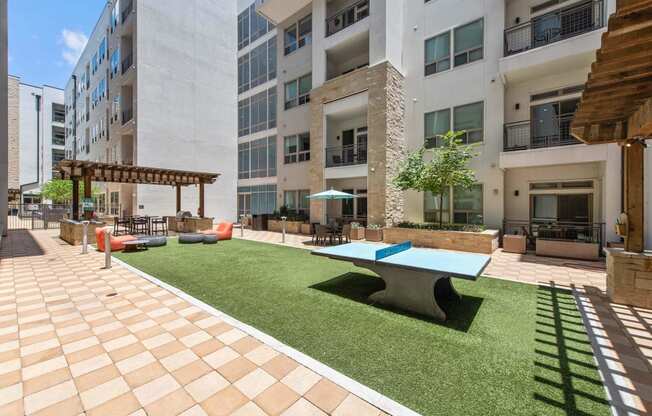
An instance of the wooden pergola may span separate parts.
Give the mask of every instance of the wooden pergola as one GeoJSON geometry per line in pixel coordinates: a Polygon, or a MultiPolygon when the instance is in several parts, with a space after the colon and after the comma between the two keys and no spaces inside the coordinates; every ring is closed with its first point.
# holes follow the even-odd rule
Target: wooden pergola
{"type": "Polygon", "coordinates": [[[588,144],[619,143],[624,148],[624,218],[626,222],[625,251],[639,253],[644,252],[644,157],[645,141],[652,138],[652,0],[617,0],[617,11],[609,17],[608,31],[602,35],[601,47],[598,51],[586,84],[579,107],[571,127],[571,135],[588,144]]]}
{"type": "Polygon", "coordinates": [[[203,218],[205,214],[205,197],[204,186],[215,182],[220,175],[216,173],[209,173],[124,165],[75,160],[61,160],[56,167],[61,179],[71,180],[73,184],[73,220],[79,220],[79,181],[84,182],[84,198],[92,198],[92,182],[157,185],[174,186],[176,190],[176,212],[181,211],[181,187],[195,185],[199,186],[199,216],[203,218]]]}

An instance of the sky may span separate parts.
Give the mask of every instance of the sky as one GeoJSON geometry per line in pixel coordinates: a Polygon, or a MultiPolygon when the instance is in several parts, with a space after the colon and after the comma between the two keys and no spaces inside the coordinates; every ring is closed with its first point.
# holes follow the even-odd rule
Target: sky
{"type": "Polygon", "coordinates": [[[107,0],[8,0],[9,38],[9,73],[21,78],[22,82],[35,85],[47,85],[64,88],[75,64],[85,45],[88,37],[93,29],[107,0]]]}

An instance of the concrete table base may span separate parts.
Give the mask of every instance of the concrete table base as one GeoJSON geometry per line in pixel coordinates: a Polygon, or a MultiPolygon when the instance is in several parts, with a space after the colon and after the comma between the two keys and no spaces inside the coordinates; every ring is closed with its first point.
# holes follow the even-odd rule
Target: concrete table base
{"type": "Polygon", "coordinates": [[[386,285],[384,290],[374,293],[370,296],[370,300],[385,306],[392,307],[443,321],[447,319],[446,313],[439,304],[437,300],[452,299],[460,301],[461,297],[452,284],[450,276],[429,272],[411,270],[378,264],[370,264],[366,262],[353,262],[356,266],[370,270],[379,275],[386,285]]]}

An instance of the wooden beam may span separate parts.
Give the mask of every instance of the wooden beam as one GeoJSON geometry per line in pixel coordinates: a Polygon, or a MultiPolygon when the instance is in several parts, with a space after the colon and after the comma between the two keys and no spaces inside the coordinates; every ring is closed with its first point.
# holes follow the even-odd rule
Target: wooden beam
{"type": "Polygon", "coordinates": [[[74,177],[72,179],[72,219],[75,221],[79,221],[79,179],[74,177]]]}
{"type": "Polygon", "coordinates": [[[204,218],[205,214],[205,193],[204,184],[200,182],[199,187],[199,211],[198,213],[200,218],[204,218]]]}
{"type": "Polygon", "coordinates": [[[652,138],[652,98],[648,98],[630,118],[628,123],[629,131],[629,137],[646,138],[652,138]]]}
{"type": "Polygon", "coordinates": [[[643,142],[637,140],[629,143],[624,148],[624,160],[625,164],[624,168],[625,206],[625,212],[627,215],[627,235],[625,239],[625,250],[631,252],[640,253],[644,251],[644,153],[645,147],[643,142]]]}
{"type": "MultiPolygon", "coordinates": [[[[87,172],[83,179],[84,181],[84,199],[91,198],[92,196],[92,184],[90,174],[90,172],[87,172]]],[[[88,211],[84,210],[84,217],[87,221],[92,219],[92,211],[88,211]]]]}
{"type": "Polygon", "coordinates": [[[175,214],[181,211],[181,186],[177,184],[176,187],[176,210],[175,214]]]}

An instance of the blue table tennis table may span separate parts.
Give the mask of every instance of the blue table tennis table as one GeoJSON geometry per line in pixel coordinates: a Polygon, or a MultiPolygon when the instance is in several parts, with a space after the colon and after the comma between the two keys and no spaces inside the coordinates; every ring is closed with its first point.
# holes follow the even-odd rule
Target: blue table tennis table
{"type": "Polygon", "coordinates": [[[468,253],[462,253],[439,250],[415,248],[408,242],[394,245],[382,244],[351,243],[312,251],[313,255],[322,256],[332,259],[351,262],[356,266],[370,270],[379,275],[385,283],[385,289],[370,295],[371,301],[444,321],[447,317],[437,300],[461,298],[451,283],[451,277],[472,280],[476,280],[490,262],[491,256],[468,253]]]}

